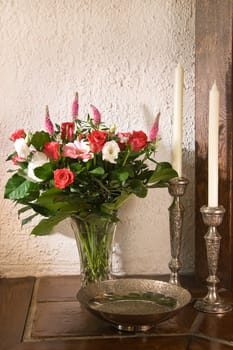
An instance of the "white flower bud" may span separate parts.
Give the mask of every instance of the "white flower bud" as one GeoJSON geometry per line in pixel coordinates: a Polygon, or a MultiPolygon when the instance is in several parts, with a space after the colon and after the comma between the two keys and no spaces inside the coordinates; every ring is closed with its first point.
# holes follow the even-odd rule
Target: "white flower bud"
{"type": "Polygon", "coordinates": [[[40,167],[46,163],[50,162],[46,155],[42,152],[36,152],[32,157],[32,158],[28,165],[28,177],[33,180],[37,182],[39,182],[43,181],[43,180],[35,176],[34,169],[38,167],[40,167]]]}
{"type": "Polygon", "coordinates": [[[19,138],[14,142],[14,146],[17,153],[19,157],[26,159],[29,155],[30,154],[30,150],[24,138],[19,138]]]}
{"type": "Polygon", "coordinates": [[[102,150],[102,159],[114,164],[115,162],[116,164],[116,160],[118,157],[118,153],[119,155],[120,150],[119,146],[116,141],[112,140],[105,143],[102,150]]]}

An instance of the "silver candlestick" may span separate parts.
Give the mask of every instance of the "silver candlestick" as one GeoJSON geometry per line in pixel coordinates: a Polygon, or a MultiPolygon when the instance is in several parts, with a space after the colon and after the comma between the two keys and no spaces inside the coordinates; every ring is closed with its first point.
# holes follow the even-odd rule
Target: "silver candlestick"
{"type": "Polygon", "coordinates": [[[181,243],[182,231],[184,212],[184,207],[180,199],[184,194],[188,183],[188,179],[181,177],[176,177],[169,181],[168,189],[171,196],[173,196],[173,201],[169,209],[170,233],[171,260],[168,265],[171,271],[169,282],[176,285],[180,285],[178,273],[181,267],[181,263],[179,258],[180,254],[181,243]]]}
{"type": "Polygon", "coordinates": [[[219,226],[222,222],[225,211],[224,206],[214,207],[210,207],[204,206],[200,209],[202,216],[203,220],[206,225],[209,226],[208,230],[204,237],[206,242],[206,243],[208,270],[209,275],[207,279],[206,278],[207,284],[208,292],[206,296],[202,299],[198,300],[194,305],[197,310],[210,313],[217,313],[221,314],[232,310],[232,306],[228,304],[225,304],[223,300],[219,297],[216,286],[219,282],[218,276],[216,276],[220,246],[221,237],[217,230],[217,226],[219,226]]]}

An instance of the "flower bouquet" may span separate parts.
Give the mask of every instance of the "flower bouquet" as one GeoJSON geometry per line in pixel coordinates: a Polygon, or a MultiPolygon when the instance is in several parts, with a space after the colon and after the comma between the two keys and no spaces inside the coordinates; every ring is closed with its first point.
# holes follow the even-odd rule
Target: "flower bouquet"
{"type": "Polygon", "coordinates": [[[97,280],[106,275],[107,267],[109,239],[110,233],[114,231],[114,226],[118,219],[118,210],[133,194],[141,198],[146,197],[149,188],[166,187],[168,180],[178,175],[168,162],[157,162],[153,157],[157,147],[157,141],[159,114],[152,125],[149,137],[142,131],[123,132],[117,131],[115,127],[107,127],[101,120],[101,115],[97,108],[91,105],[92,114],[87,116],[86,120],[81,120],[78,114],[79,106],[77,93],[72,106],[72,121],[63,122],[61,125],[53,124],[46,106],[45,125],[44,131],[28,132],[21,128],[12,134],[10,138],[14,144],[14,152],[6,159],[12,161],[16,166],[5,187],[5,197],[21,205],[17,213],[25,215],[30,209],[34,212],[23,218],[22,225],[26,224],[38,215],[44,217],[36,224],[31,233],[35,235],[42,235],[49,234],[57,223],[71,216],[74,230],[77,224],[79,233],[80,259],[83,255],[88,267],[89,281],[97,280]]]}

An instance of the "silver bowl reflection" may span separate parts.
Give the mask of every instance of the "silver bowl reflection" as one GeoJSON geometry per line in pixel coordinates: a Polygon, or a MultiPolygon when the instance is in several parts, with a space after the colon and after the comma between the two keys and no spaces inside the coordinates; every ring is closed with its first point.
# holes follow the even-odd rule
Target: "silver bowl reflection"
{"type": "Polygon", "coordinates": [[[146,279],[122,278],[123,279],[109,280],[94,284],[89,285],[80,289],[77,295],[78,301],[90,311],[97,316],[111,323],[117,330],[134,332],[141,331],[146,331],[158,323],[167,319],[173,316],[182,308],[190,302],[191,296],[187,290],[179,286],[162,281],[146,279]]]}

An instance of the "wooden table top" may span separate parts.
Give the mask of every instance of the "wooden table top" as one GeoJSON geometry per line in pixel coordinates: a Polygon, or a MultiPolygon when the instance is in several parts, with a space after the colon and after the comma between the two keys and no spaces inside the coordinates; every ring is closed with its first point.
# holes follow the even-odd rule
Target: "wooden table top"
{"type": "MultiPolygon", "coordinates": [[[[106,322],[95,317],[82,307],[76,299],[76,295],[80,285],[79,276],[58,276],[37,278],[32,277],[8,279],[0,278],[0,350],[72,350],[76,349],[89,350],[121,349],[138,350],[150,350],[154,349],[165,350],[197,350],[201,349],[222,350],[233,349],[233,310],[223,315],[216,315],[199,312],[192,307],[196,298],[206,295],[206,288],[196,284],[193,276],[182,277],[182,286],[188,289],[191,293],[193,298],[191,303],[184,308],[175,316],[166,321],[160,323],[149,331],[142,333],[135,333],[119,332],[106,322]]],[[[220,292],[226,302],[233,303],[233,292],[225,291],[220,292]]],[[[155,279],[168,280],[168,276],[154,276],[155,279]]]]}

